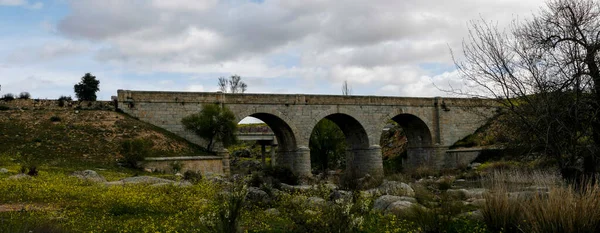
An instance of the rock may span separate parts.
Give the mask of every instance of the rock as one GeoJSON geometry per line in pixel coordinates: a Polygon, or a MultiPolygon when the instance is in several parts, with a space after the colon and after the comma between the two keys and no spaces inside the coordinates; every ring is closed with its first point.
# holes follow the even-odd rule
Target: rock
{"type": "Polygon", "coordinates": [[[0,168],[0,174],[3,174],[8,173],[8,169],[4,168],[0,168]]]}
{"type": "Polygon", "coordinates": [[[453,182],[458,183],[466,182],[466,180],[464,179],[457,179],[453,182]]]}
{"type": "Polygon", "coordinates": [[[182,178],[185,176],[179,172],[178,171],[175,175],[177,177],[182,178]]]}
{"type": "Polygon", "coordinates": [[[275,208],[269,208],[271,209],[267,209],[263,212],[265,212],[265,214],[274,216],[278,216],[280,215],[280,211],[275,208]]]}
{"type": "Polygon", "coordinates": [[[304,213],[308,215],[317,215],[317,212],[312,210],[305,210],[304,213]]]}
{"type": "Polygon", "coordinates": [[[172,184],[176,182],[171,180],[166,179],[148,176],[138,176],[136,177],[131,177],[123,179],[119,181],[107,182],[104,184],[111,185],[115,185],[134,184],[160,184],[158,183],[172,184]]]}
{"type": "Polygon", "coordinates": [[[385,212],[395,214],[400,214],[405,213],[411,209],[412,207],[418,205],[408,201],[397,201],[392,203],[386,208],[385,212]]]}
{"type": "Polygon", "coordinates": [[[145,168],[144,170],[145,172],[152,173],[153,171],[153,170],[149,168],[145,168]]]}
{"type": "Polygon", "coordinates": [[[218,184],[224,184],[228,183],[228,181],[222,177],[220,176],[215,176],[207,178],[207,180],[213,183],[218,184]]]}
{"type": "Polygon", "coordinates": [[[352,196],[352,192],[341,190],[335,190],[331,192],[329,196],[329,200],[334,201],[341,199],[350,199],[352,196]]]}
{"type": "Polygon", "coordinates": [[[446,194],[450,195],[452,197],[460,199],[467,199],[474,198],[479,199],[484,198],[485,194],[489,191],[487,189],[481,188],[476,188],[474,189],[450,189],[446,190],[446,194]]]}
{"type": "Polygon", "coordinates": [[[85,170],[83,171],[76,171],[70,176],[76,177],[80,179],[89,181],[94,182],[106,182],[106,180],[103,176],[99,175],[96,171],[92,170],[85,170]]]}
{"type": "Polygon", "coordinates": [[[402,196],[407,196],[412,197],[416,196],[414,191],[408,184],[396,181],[390,181],[384,180],[382,184],[379,187],[365,191],[371,194],[371,196],[387,195],[402,196]]]}
{"type": "Polygon", "coordinates": [[[331,191],[337,190],[338,189],[337,185],[329,183],[326,183],[322,185],[327,189],[331,191]]]}
{"type": "Polygon", "coordinates": [[[383,195],[375,200],[373,207],[374,210],[383,211],[385,211],[388,207],[388,206],[397,201],[403,201],[402,197],[398,196],[388,195],[383,195]]]}
{"type": "Polygon", "coordinates": [[[475,206],[480,208],[485,206],[486,202],[486,199],[480,198],[482,199],[473,199],[468,202],[468,204],[475,206]]]}
{"type": "Polygon", "coordinates": [[[281,189],[282,191],[291,192],[305,192],[313,188],[309,185],[290,185],[283,183],[281,183],[281,189]]]}
{"type": "Polygon", "coordinates": [[[483,221],[483,213],[480,211],[482,210],[474,210],[476,211],[472,211],[464,213],[458,215],[458,217],[462,217],[468,219],[478,221],[483,221]]]}
{"type": "Polygon", "coordinates": [[[319,197],[309,197],[306,201],[307,206],[310,208],[318,208],[323,207],[326,203],[327,202],[323,199],[319,197]]]}
{"type": "Polygon", "coordinates": [[[8,177],[8,179],[17,180],[28,179],[32,179],[32,177],[26,174],[21,173],[19,174],[13,175],[8,177]]]}
{"type": "Polygon", "coordinates": [[[249,187],[248,190],[246,197],[247,200],[255,202],[260,202],[265,203],[270,201],[269,195],[264,191],[259,189],[260,188],[253,187],[249,187]]]}
{"type": "Polygon", "coordinates": [[[194,185],[190,182],[188,181],[179,181],[181,182],[167,183],[156,183],[151,185],[151,186],[156,187],[164,186],[168,185],[171,185],[177,187],[188,187],[194,185]]]}
{"type": "Polygon", "coordinates": [[[469,163],[469,168],[473,169],[477,169],[480,165],[481,167],[481,163],[471,163],[470,165],[469,163]]]}

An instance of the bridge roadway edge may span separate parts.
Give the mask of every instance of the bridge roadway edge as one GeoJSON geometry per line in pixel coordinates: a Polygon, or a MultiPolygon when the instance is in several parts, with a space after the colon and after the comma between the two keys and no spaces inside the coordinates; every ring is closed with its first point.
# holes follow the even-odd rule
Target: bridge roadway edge
{"type": "Polygon", "coordinates": [[[199,92],[163,92],[118,90],[118,103],[121,110],[144,121],[166,129],[202,146],[204,141],[184,130],[180,123],[182,117],[200,111],[203,104],[217,103],[232,107],[234,112],[251,114],[254,109],[267,109],[272,113],[277,112],[293,130],[293,135],[296,141],[295,149],[287,151],[280,160],[302,175],[310,175],[310,152],[308,148],[308,140],[313,127],[325,114],[342,113],[358,120],[367,134],[367,144],[356,150],[378,150],[378,151],[355,157],[356,165],[361,174],[383,172],[379,139],[387,120],[399,114],[411,114],[422,120],[427,127],[432,139],[431,145],[421,147],[409,152],[408,165],[418,166],[424,163],[438,167],[444,166],[443,157],[446,149],[455,142],[472,133],[483,124],[495,109],[491,100],[440,97],[430,98],[400,97],[320,95],[234,94],[199,92]]]}

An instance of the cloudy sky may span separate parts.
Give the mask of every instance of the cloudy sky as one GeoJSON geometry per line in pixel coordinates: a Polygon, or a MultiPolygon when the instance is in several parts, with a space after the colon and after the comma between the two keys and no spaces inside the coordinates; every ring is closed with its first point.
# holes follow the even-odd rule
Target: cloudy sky
{"type": "Polygon", "coordinates": [[[467,36],[468,21],[484,18],[505,26],[514,18],[524,18],[537,11],[544,3],[539,0],[322,0],[27,0],[0,0],[0,94],[28,91],[35,98],[56,98],[62,95],[73,95],[73,86],[88,71],[100,80],[100,99],[108,100],[118,89],[186,91],[217,91],[217,77],[238,74],[248,84],[250,93],[288,93],[341,94],[341,85],[346,79],[356,95],[417,96],[447,96],[438,87],[460,87],[461,83],[451,59],[450,49],[460,53],[462,40],[467,36]]]}

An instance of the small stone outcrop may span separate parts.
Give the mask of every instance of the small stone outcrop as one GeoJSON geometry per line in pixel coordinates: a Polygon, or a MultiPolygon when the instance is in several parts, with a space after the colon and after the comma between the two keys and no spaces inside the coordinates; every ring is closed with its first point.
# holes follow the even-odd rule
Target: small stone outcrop
{"type": "Polygon", "coordinates": [[[106,182],[106,180],[103,176],[99,175],[96,171],[90,170],[85,170],[83,171],[75,171],[71,176],[84,180],[94,182],[106,182]]]}
{"type": "Polygon", "coordinates": [[[319,208],[325,206],[326,202],[325,200],[319,197],[309,197],[306,201],[307,206],[312,209],[317,208],[319,208]]]}
{"type": "Polygon", "coordinates": [[[8,179],[18,180],[27,179],[32,179],[32,177],[26,174],[22,173],[14,175],[8,177],[8,179]]]}
{"type": "Polygon", "coordinates": [[[153,184],[151,185],[158,184],[176,184],[176,182],[175,181],[166,179],[148,176],[138,176],[136,177],[131,177],[120,180],[119,181],[107,182],[104,184],[111,185],[117,185],[136,184],[153,184]]]}
{"type": "Polygon", "coordinates": [[[246,197],[247,200],[254,202],[258,202],[265,203],[270,201],[270,198],[268,194],[264,191],[258,188],[254,187],[249,187],[248,190],[246,197]]]}
{"type": "Polygon", "coordinates": [[[413,189],[408,184],[396,181],[390,181],[384,180],[382,184],[379,187],[367,190],[366,192],[373,196],[387,195],[402,196],[414,197],[415,193],[413,189]]]}
{"type": "Polygon", "coordinates": [[[414,198],[410,197],[398,196],[389,195],[385,195],[376,199],[374,203],[373,209],[379,211],[386,213],[399,214],[404,213],[414,207],[418,207],[423,208],[418,204],[414,198]]]}
{"type": "Polygon", "coordinates": [[[8,173],[8,169],[4,168],[0,168],[0,174],[3,174],[8,173]]]}

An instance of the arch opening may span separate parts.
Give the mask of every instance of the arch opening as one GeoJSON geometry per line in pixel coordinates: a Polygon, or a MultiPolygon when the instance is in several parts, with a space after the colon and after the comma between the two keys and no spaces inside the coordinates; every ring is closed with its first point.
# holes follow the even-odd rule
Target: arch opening
{"type": "Polygon", "coordinates": [[[369,148],[369,139],[366,131],[360,122],[351,116],[339,113],[335,113],[327,116],[322,119],[316,124],[311,133],[309,146],[310,151],[312,174],[319,173],[326,175],[332,170],[340,171],[354,168],[357,163],[354,162],[359,155],[358,150],[364,150],[369,148]]]}
{"type": "MultiPolygon", "coordinates": [[[[276,163],[276,154],[292,151],[296,148],[296,139],[293,131],[289,125],[282,119],[272,114],[266,113],[253,113],[241,120],[238,124],[238,141],[241,141],[238,145],[242,146],[243,153],[252,157],[255,155],[261,158],[263,165],[266,165],[266,156],[271,158],[270,164],[275,165],[276,163]]],[[[236,151],[231,151],[232,155],[236,156],[239,153],[236,151]]]]}
{"type": "Polygon", "coordinates": [[[426,161],[430,160],[433,154],[432,151],[433,142],[431,133],[426,123],[417,116],[410,114],[399,114],[390,119],[382,131],[380,139],[380,144],[382,148],[382,153],[384,168],[384,173],[391,174],[399,172],[406,168],[417,166],[424,165],[426,161]]]}

